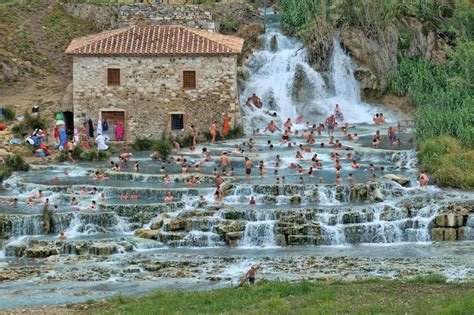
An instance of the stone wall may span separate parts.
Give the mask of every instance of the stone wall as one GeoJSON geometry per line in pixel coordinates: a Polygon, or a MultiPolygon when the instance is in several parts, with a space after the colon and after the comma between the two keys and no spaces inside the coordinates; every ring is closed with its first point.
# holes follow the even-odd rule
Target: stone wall
{"type": "Polygon", "coordinates": [[[443,207],[442,211],[437,215],[433,222],[433,227],[431,231],[433,241],[440,241],[474,240],[474,203],[449,204],[443,207]]]}
{"type": "Polygon", "coordinates": [[[206,29],[212,31],[216,30],[211,11],[204,7],[195,5],[177,6],[150,6],[142,4],[121,6],[119,10],[119,27],[124,27],[136,24],[136,20],[144,17],[149,24],[166,24],[181,25],[193,28],[206,29]]]}
{"type": "Polygon", "coordinates": [[[63,0],[62,3],[65,10],[70,14],[75,17],[91,22],[94,26],[96,28],[100,30],[105,30],[117,28],[119,24],[119,12],[120,6],[115,4],[101,4],[79,3],[75,1],[67,1],[63,0]]]}
{"type": "Polygon", "coordinates": [[[231,125],[240,125],[240,115],[237,91],[236,74],[236,56],[192,57],[162,57],[158,58],[134,57],[89,57],[75,56],[73,63],[73,95],[75,127],[79,126],[86,115],[96,122],[100,110],[124,110],[126,122],[126,141],[132,141],[139,137],[159,138],[166,131],[170,130],[171,117],[170,112],[184,113],[185,132],[189,132],[189,125],[194,124],[202,131],[208,130],[210,124],[213,120],[217,120],[221,128],[226,114],[231,117],[231,125]],[[191,90],[182,88],[182,70],[196,70],[196,89],[191,90]],[[107,86],[106,81],[107,68],[121,68],[121,86],[107,86]]]}
{"type": "Polygon", "coordinates": [[[63,5],[67,12],[74,16],[91,22],[97,28],[101,30],[113,29],[136,24],[137,19],[145,18],[149,24],[166,24],[181,25],[194,28],[205,29],[212,31],[216,31],[216,24],[213,19],[213,15],[210,8],[196,5],[177,6],[171,5],[150,6],[143,4],[133,4],[129,5],[77,3],[77,1],[69,1],[63,0],[63,5]]]}

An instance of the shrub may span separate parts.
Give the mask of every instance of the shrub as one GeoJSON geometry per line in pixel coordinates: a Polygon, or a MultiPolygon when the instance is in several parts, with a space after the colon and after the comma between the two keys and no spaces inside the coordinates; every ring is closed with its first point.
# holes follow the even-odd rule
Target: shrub
{"type": "Polygon", "coordinates": [[[225,139],[235,139],[243,137],[245,135],[241,126],[237,126],[237,127],[229,129],[228,133],[221,138],[225,139]]]}
{"type": "Polygon", "coordinates": [[[10,121],[15,119],[15,113],[14,109],[10,106],[7,106],[3,108],[3,115],[5,119],[5,120],[10,121]]]}
{"type": "Polygon", "coordinates": [[[137,151],[148,151],[152,149],[154,142],[152,139],[146,138],[139,138],[135,140],[136,141],[132,144],[132,148],[137,151]]]}
{"type": "Polygon", "coordinates": [[[85,151],[82,155],[82,159],[86,161],[104,161],[109,160],[109,154],[107,151],[93,150],[88,150],[90,151],[85,151]]]}
{"type": "Polygon", "coordinates": [[[224,34],[233,34],[237,31],[239,27],[239,23],[236,19],[232,17],[227,16],[221,21],[220,28],[220,32],[224,34]]]}
{"type": "MultiPolygon", "coordinates": [[[[72,156],[73,158],[78,160],[82,160],[84,151],[81,146],[78,145],[73,148],[72,156]]],[[[61,152],[67,153],[66,149],[61,152]]]]}
{"type": "Polygon", "coordinates": [[[28,132],[25,128],[24,124],[20,123],[12,127],[11,130],[14,133],[23,137],[28,134],[28,132]]]}
{"type": "Polygon", "coordinates": [[[474,149],[463,149],[458,140],[451,137],[443,136],[424,141],[420,146],[419,154],[421,165],[421,170],[430,174],[432,178],[438,185],[465,189],[474,187],[474,149]]]}
{"type": "Polygon", "coordinates": [[[29,170],[29,166],[23,158],[23,157],[17,154],[10,156],[7,158],[5,163],[6,167],[12,171],[27,171],[29,170]]]}
{"type": "Polygon", "coordinates": [[[188,147],[192,146],[193,142],[193,135],[188,135],[184,136],[178,136],[176,139],[176,140],[180,145],[182,147],[188,147]]]}
{"type": "Polygon", "coordinates": [[[12,171],[5,165],[0,165],[0,183],[5,179],[12,175],[12,171]]]}
{"type": "Polygon", "coordinates": [[[29,114],[25,114],[25,118],[23,122],[26,126],[29,129],[34,130],[38,128],[39,129],[46,129],[48,125],[47,120],[43,118],[40,114],[35,115],[35,116],[29,114]]]}
{"type": "Polygon", "coordinates": [[[171,154],[172,150],[172,143],[170,139],[168,138],[164,138],[159,140],[154,141],[153,145],[153,149],[159,158],[164,159],[165,159],[171,154]]]}

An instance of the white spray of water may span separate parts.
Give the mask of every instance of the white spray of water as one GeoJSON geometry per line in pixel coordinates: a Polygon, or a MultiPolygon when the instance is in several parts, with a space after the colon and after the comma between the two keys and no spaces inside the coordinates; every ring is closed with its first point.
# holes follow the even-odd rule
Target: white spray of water
{"type": "Polygon", "coordinates": [[[334,111],[335,104],[339,104],[343,110],[345,119],[353,123],[371,122],[373,114],[379,110],[374,106],[361,102],[359,82],[354,77],[355,66],[350,58],[342,48],[339,38],[335,37],[333,41],[334,48],[329,68],[329,79],[327,84],[320,73],[316,71],[309,65],[306,51],[298,40],[283,35],[277,28],[269,26],[265,35],[265,49],[254,53],[246,64],[248,71],[244,89],[240,101],[242,105],[244,116],[244,123],[247,133],[254,128],[264,129],[267,123],[272,120],[280,124],[288,118],[294,119],[299,115],[303,115],[303,121],[309,121],[313,123],[323,121],[326,116],[334,111]],[[265,107],[253,111],[245,104],[248,98],[254,93],[262,99],[265,107]],[[263,112],[268,111],[278,113],[278,117],[271,117],[263,112]],[[277,43],[277,48],[272,50],[272,40],[277,43]]]}

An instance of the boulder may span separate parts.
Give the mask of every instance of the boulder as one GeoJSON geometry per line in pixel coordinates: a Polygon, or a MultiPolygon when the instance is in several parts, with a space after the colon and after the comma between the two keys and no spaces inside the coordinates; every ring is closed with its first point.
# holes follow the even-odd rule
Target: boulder
{"type": "Polygon", "coordinates": [[[383,202],[384,200],[383,196],[380,190],[378,189],[376,189],[371,192],[371,194],[372,200],[376,202],[383,202]]]}
{"type": "Polygon", "coordinates": [[[294,197],[293,195],[290,199],[290,203],[294,205],[301,204],[301,196],[295,195],[294,197]]]}
{"type": "Polygon", "coordinates": [[[45,258],[53,255],[57,255],[58,253],[56,248],[49,247],[45,246],[35,246],[30,248],[26,249],[26,256],[29,258],[45,258]]]}
{"type": "Polygon", "coordinates": [[[167,224],[167,229],[170,231],[176,231],[185,230],[186,226],[186,221],[180,218],[172,220],[167,224]]]}
{"type": "Polygon", "coordinates": [[[186,234],[182,232],[159,232],[158,235],[160,240],[165,243],[168,242],[173,241],[177,241],[182,240],[185,236],[186,234]]]}
{"type": "Polygon", "coordinates": [[[357,66],[354,75],[360,82],[361,91],[364,97],[376,97],[382,95],[388,85],[391,75],[398,65],[397,57],[399,40],[397,30],[392,27],[387,27],[383,32],[383,36],[370,36],[361,29],[353,27],[349,27],[341,32],[341,42],[344,47],[350,54],[357,66]]]}
{"type": "Polygon", "coordinates": [[[238,240],[242,238],[243,236],[243,232],[241,231],[237,232],[230,232],[226,234],[226,240],[238,240]]]}
{"type": "Polygon", "coordinates": [[[216,227],[216,232],[219,234],[226,234],[234,232],[243,231],[245,230],[245,221],[241,220],[236,220],[238,221],[227,221],[220,224],[216,227]]]}
{"type": "Polygon", "coordinates": [[[457,240],[457,230],[453,228],[444,228],[443,235],[444,235],[443,240],[446,241],[453,241],[457,240]]]}
{"type": "Polygon", "coordinates": [[[95,243],[91,245],[89,249],[89,253],[93,255],[109,255],[113,254],[117,252],[117,248],[116,245],[112,244],[103,244],[95,243]]]}
{"type": "Polygon", "coordinates": [[[432,240],[435,241],[442,241],[444,240],[443,233],[443,228],[433,228],[431,231],[432,240]]]}
{"type": "Polygon", "coordinates": [[[288,238],[288,245],[310,245],[314,244],[314,238],[310,236],[304,235],[289,235],[288,238]]]}
{"type": "Polygon", "coordinates": [[[435,218],[435,222],[436,226],[441,227],[458,227],[463,226],[463,216],[459,214],[455,213],[441,213],[435,218]]]}
{"type": "Polygon", "coordinates": [[[304,68],[303,64],[297,64],[295,70],[294,78],[292,88],[292,97],[293,101],[298,102],[306,102],[314,98],[314,94],[313,92],[315,88],[313,84],[309,79],[304,68]]]}
{"type": "Polygon", "coordinates": [[[408,187],[410,184],[410,180],[400,176],[393,174],[385,174],[382,178],[391,180],[398,183],[399,184],[405,187],[408,187]]]}
{"type": "Polygon", "coordinates": [[[159,230],[162,226],[165,219],[167,219],[171,218],[171,215],[168,213],[162,213],[151,223],[150,228],[150,229],[155,230],[159,230]]]}
{"type": "Polygon", "coordinates": [[[159,231],[157,230],[152,230],[142,229],[138,229],[140,230],[135,230],[134,235],[141,238],[150,239],[157,239],[159,234],[159,231]]]}

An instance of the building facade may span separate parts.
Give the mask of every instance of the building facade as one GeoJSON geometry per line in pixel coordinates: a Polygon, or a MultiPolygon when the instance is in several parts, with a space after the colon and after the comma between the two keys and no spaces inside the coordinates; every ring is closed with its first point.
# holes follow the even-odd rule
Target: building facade
{"type": "Polygon", "coordinates": [[[231,118],[231,126],[240,125],[240,109],[237,90],[237,57],[241,51],[243,43],[242,39],[179,26],[163,26],[142,24],[76,39],[72,41],[66,52],[73,55],[73,103],[74,123],[76,128],[86,119],[90,117],[95,124],[100,114],[103,120],[107,119],[109,127],[108,135],[115,141],[114,130],[119,121],[125,131],[124,142],[130,142],[138,138],[159,138],[164,133],[178,135],[188,132],[191,125],[195,125],[202,131],[207,130],[212,121],[217,121],[221,127],[227,114],[231,118]]]}

